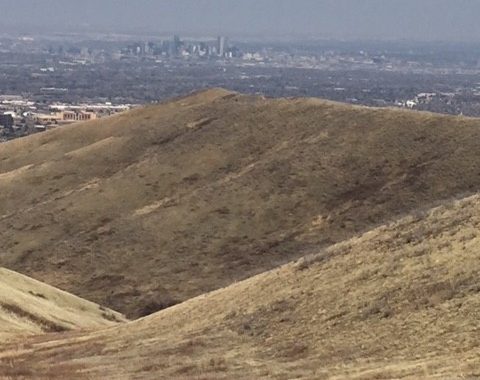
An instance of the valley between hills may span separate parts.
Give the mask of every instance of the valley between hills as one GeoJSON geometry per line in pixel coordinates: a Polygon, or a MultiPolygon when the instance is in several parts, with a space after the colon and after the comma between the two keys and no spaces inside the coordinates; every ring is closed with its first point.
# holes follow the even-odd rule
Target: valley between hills
{"type": "Polygon", "coordinates": [[[269,99],[215,88],[99,120],[65,127],[0,145],[0,265],[0,300],[0,379],[367,379],[472,379],[480,377],[479,312],[480,308],[479,259],[480,119],[399,110],[359,107],[315,99],[269,99]]]}

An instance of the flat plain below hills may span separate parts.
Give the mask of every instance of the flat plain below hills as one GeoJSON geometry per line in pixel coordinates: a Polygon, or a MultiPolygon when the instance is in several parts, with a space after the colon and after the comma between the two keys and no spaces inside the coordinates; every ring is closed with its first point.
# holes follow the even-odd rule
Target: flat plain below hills
{"type": "Polygon", "coordinates": [[[215,89],[108,118],[62,128],[0,145],[0,265],[17,271],[133,317],[146,315],[168,306],[231,284],[347,239],[420,208],[426,208],[460,195],[477,192],[480,187],[480,120],[395,110],[357,107],[313,99],[268,99],[215,89]]]}
{"type": "Polygon", "coordinates": [[[459,201],[451,202],[425,213],[417,213],[322,250],[297,261],[222,289],[190,300],[140,320],[92,333],[60,334],[30,339],[23,343],[0,346],[0,363],[11,363],[17,372],[0,365],[0,377],[13,378],[19,372],[26,379],[199,379],[457,379],[475,379],[480,377],[480,345],[478,340],[480,313],[480,288],[478,282],[480,267],[480,195],[475,195],[459,201]]]}

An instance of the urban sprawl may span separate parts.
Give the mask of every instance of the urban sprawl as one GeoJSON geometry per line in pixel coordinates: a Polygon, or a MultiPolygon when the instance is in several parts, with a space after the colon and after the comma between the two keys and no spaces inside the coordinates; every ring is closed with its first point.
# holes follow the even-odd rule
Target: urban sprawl
{"type": "Polygon", "coordinates": [[[271,42],[256,40],[236,40],[223,36],[208,38],[189,38],[178,36],[80,35],[46,35],[42,36],[4,35],[0,37],[0,142],[68,124],[105,117],[139,105],[157,102],[205,87],[224,87],[232,90],[275,97],[282,96],[291,97],[310,96],[363,105],[400,107],[454,114],[480,116],[480,46],[458,44],[358,42],[295,40],[271,42]]]}

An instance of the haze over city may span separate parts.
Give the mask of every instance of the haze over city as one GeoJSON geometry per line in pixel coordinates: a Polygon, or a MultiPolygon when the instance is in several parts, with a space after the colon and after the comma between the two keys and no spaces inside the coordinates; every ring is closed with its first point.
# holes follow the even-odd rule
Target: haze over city
{"type": "Polygon", "coordinates": [[[139,0],[135,1],[119,0],[41,0],[0,0],[2,17],[1,30],[6,32],[10,28],[29,30],[39,28],[49,30],[79,31],[98,30],[122,32],[127,31],[178,32],[193,34],[212,33],[225,33],[238,36],[290,37],[307,36],[313,38],[357,39],[406,39],[424,41],[474,41],[480,38],[480,24],[477,19],[480,12],[480,2],[473,0],[361,0],[245,0],[241,1],[225,0],[139,0]]]}

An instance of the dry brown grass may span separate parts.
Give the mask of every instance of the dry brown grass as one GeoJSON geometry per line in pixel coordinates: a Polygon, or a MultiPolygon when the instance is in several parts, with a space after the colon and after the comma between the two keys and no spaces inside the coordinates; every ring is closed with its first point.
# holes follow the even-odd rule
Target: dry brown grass
{"type": "Polygon", "coordinates": [[[305,260],[301,260],[214,292],[195,298],[149,317],[110,329],[94,333],[38,338],[0,349],[0,361],[7,360],[14,365],[26,365],[39,376],[60,373],[76,378],[129,379],[377,379],[475,379],[480,377],[480,348],[478,337],[480,314],[480,287],[477,280],[480,267],[480,195],[446,204],[421,215],[409,216],[323,250],[305,260]]]}
{"type": "Polygon", "coordinates": [[[19,336],[32,335],[53,332],[60,332],[72,330],[100,328],[115,325],[126,320],[121,314],[105,308],[19,274],[0,267],[0,343],[15,339],[19,336]]]}
{"type": "Polygon", "coordinates": [[[273,100],[230,93],[222,90],[212,90],[164,104],[81,125],[76,125],[0,145],[0,264],[133,316],[176,302],[225,286],[337,242],[416,209],[467,192],[476,192],[480,185],[480,121],[421,113],[363,108],[309,99],[273,100]]]}

